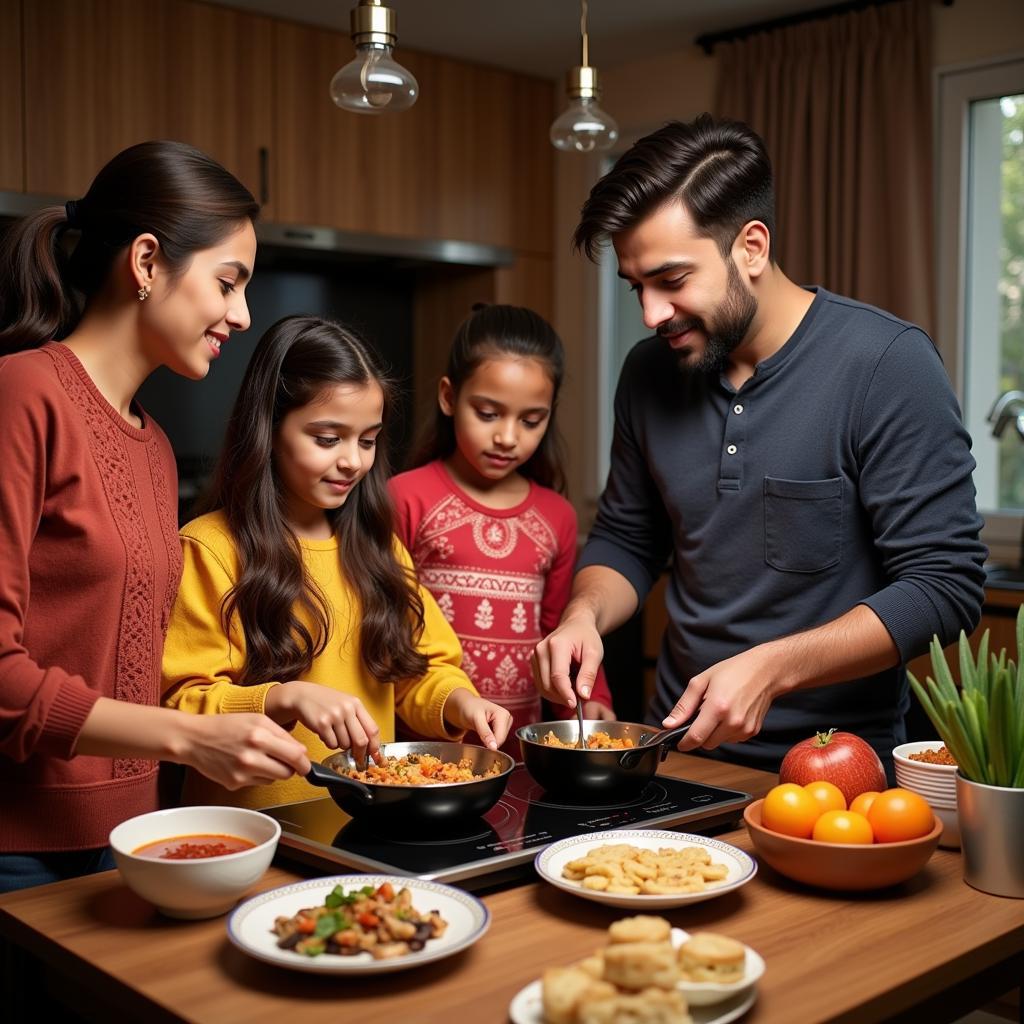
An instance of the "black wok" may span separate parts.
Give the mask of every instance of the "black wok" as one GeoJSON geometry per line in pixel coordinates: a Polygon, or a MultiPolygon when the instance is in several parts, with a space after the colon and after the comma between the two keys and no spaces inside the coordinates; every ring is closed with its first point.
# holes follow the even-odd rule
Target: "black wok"
{"type": "Polygon", "coordinates": [[[500,773],[474,781],[425,785],[405,785],[365,784],[337,773],[357,766],[349,752],[339,752],[325,759],[322,765],[313,764],[306,778],[312,784],[326,787],[336,804],[350,816],[374,825],[413,827],[434,826],[458,819],[481,816],[493,807],[501,797],[516,762],[507,754],[474,745],[451,742],[418,741],[381,745],[382,754],[399,758],[411,754],[431,754],[446,762],[457,762],[468,758],[473,774],[483,774],[496,763],[502,767],[500,773]]]}
{"type": "Polygon", "coordinates": [[[594,732],[603,732],[614,738],[632,738],[636,746],[623,749],[596,750],[549,746],[541,741],[549,731],[563,742],[575,744],[578,736],[578,726],[575,720],[536,723],[522,727],[517,732],[525,765],[531,776],[549,793],[563,798],[568,802],[610,802],[637,794],[653,777],[659,764],[687,731],[690,723],[662,732],[652,727],[634,723],[585,720],[583,726],[585,738],[594,732]]]}

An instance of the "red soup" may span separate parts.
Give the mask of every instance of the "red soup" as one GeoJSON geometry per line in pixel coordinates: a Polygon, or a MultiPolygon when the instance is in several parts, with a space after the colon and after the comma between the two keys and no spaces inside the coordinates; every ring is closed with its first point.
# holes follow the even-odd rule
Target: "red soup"
{"type": "Polygon", "coordinates": [[[198,859],[222,856],[236,853],[253,848],[257,844],[252,841],[231,835],[217,834],[199,834],[173,837],[145,844],[132,851],[133,855],[157,859],[171,859],[175,860],[198,859]]]}

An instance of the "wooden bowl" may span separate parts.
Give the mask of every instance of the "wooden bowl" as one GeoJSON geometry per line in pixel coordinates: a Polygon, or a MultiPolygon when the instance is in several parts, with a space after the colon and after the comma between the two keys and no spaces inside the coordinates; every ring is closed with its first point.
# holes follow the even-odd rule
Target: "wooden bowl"
{"type": "Polygon", "coordinates": [[[769,830],[762,824],[762,809],[764,801],[760,799],[747,806],[744,811],[744,817],[757,857],[780,874],[799,882],[825,889],[853,891],[875,890],[906,881],[922,869],[936,848],[943,830],[943,823],[937,817],[929,834],[917,839],[893,843],[857,844],[835,844],[792,837],[769,830]]]}

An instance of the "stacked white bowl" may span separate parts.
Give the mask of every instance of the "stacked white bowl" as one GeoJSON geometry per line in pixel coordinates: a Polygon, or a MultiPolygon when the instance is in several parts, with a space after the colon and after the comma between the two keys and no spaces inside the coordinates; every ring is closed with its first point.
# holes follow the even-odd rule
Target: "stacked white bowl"
{"type": "Polygon", "coordinates": [[[897,785],[918,794],[926,799],[944,826],[939,845],[946,848],[959,849],[961,845],[957,813],[956,792],[956,765],[935,764],[911,759],[909,755],[928,750],[937,750],[944,745],[941,740],[936,740],[905,743],[894,748],[893,753],[897,785]]]}

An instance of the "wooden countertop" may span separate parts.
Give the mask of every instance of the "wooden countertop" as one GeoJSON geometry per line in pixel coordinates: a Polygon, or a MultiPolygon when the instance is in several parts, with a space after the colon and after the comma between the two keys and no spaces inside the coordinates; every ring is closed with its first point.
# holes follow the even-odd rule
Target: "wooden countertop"
{"type": "MultiPolygon", "coordinates": [[[[117,871],[0,897],[0,935],[16,946],[28,976],[35,957],[77,1010],[94,1019],[267,1024],[360,1021],[416,1022],[505,1021],[511,997],[550,965],[570,963],[603,944],[604,929],[625,913],[580,899],[541,883],[524,884],[484,896],[493,918],[489,933],[467,952],[429,966],[376,978],[320,977],[277,969],[247,957],[227,942],[224,917],[196,923],[166,920],[122,885],[117,871]]],[[[866,1023],[899,1018],[938,1024],[1019,984],[1024,957],[1024,902],[985,895],[964,884],[959,852],[938,850],[924,870],[908,883],[883,892],[850,896],[818,892],[781,878],[763,864],[757,877],[738,891],[664,915],[684,929],[713,928],[740,939],[759,951],[768,964],[755,1005],[744,1019],[751,1024],[813,1024],[826,1021],[866,1023]]],[[[772,775],[674,753],[661,771],[761,795],[776,781],[772,775]]],[[[274,866],[253,892],[295,881],[295,872],[274,866]]],[[[745,829],[719,837],[749,851],[751,847],[745,829]]],[[[31,1010],[32,992],[21,992],[21,1004],[31,1010]]]]}

